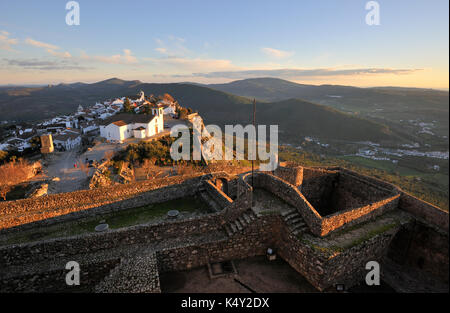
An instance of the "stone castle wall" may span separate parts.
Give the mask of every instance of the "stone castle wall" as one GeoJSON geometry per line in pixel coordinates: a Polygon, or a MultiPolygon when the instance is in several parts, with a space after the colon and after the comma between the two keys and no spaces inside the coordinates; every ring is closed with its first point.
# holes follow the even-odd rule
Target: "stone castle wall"
{"type": "MultiPolygon", "coordinates": [[[[48,226],[63,222],[72,221],[79,219],[143,206],[167,201],[188,196],[194,195],[197,191],[202,182],[203,178],[199,176],[193,178],[189,176],[182,179],[171,180],[172,184],[165,184],[161,185],[157,184],[147,185],[144,190],[140,189],[133,190],[134,192],[139,191],[134,197],[124,196],[119,197],[113,192],[115,191],[121,195],[123,195],[120,189],[113,188],[112,191],[108,188],[103,189],[102,197],[108,197],[103,202],[95,203],[93,199],[89,197],[91,189],[83,194],[77,192],[73,193],[58,194],[63,199],[69,199],[71,204],[74,199],[78,198],[81,204],[87,203],[85,206],[96,205],[88,209],[73,208],[69,214],[61,214],[65,212],[63,204],[60,208],[53,208],[52,203],[48,203],[45,198],[33,199],[38,201],[26,201],[25,204],[30,205],[36,204],[36,215],[40,216],[41,209],[49,207],[44,215],[52,217],[43,220],[38,218],[31,218],[32,222],[10,228],[0,230],[0,235],[16,232],[36,227],[48,226]],[[111,201],[118,198],[121,200],[115,201],[111,201]],[[161,186],[159,189],[155,186],[161,186]]],[[[1,223],[8,223],[1,219],[1,223]]]]}
{"type": "Polygon", "coordinates": [[[303,167],[299,167],[289,168],[281,166],[278,166],[273,173],[274,175],[295,186],[299,186],[303,183],[304,179],[303,174],[304,169],[303,167]]]}
{"type": "Polygon", "coordinates": [[[440,228],[448,233],[449,229],[449,217],[448,212],[441,209],[431,204],[417,198],[405,192],[402,192],[399,203],[399,209],[403,210],[411,214],[417,218],[425,221],[440,228]]]}
{"type": "MultiPolygon", "coordinates": [[[[23,254],[24,249],[16,250],[17,254],[8,253],[11,258],[8,263],[18,265],[44,261],[43,254],[48,255],[48,262],[58,254],[63,254],[66,259],[71,259],[70,252],[79,257],[81,252],[86,253],[96,253],[114,248],[130,246],[134,244],[146,242],[154,247],[159,272],[186,270],[212,263],[261,255],[265,255],[267,248],[271,248],[320,291],[332,287],[335,282],[344,283],[350,286],[361,281],[365,272],[364,266],[368,260],[381,260],[387,248],[388,242],[395,232],[380,235],[345,252],[330,258],[325,256],[289,232],[280,214],[261,216],[253,223],[233,237],[217,234],[217,236],[180,241],[175,240],[168,245],[169,238],[150,236],[153,231],[147,229],[144,233],[141,227],[133,227],[125,231],[116,230],[91,236],[83,243],[74,238],[55,241],[51,250],[41,245],[32,245],[25,250],[36,251],[33,255],[23,254]],[[79,251],[79,247],[84,247],[84,251],[79,251]],[[144,241],[144,234],[148,235],[144,241]]],[[[53,286],[61,287],[63,278],[64,268],[60,268],[39,274],[37,279],[39,286],[43,282],[49,282],[50,291],[53,286]]],[[[22,290],[34,290],[35,286],[27,276],[11,280],[2,280],[0,291],[14,290],[19,283],[23,281],[22,290]]],[[[106,275],[111,268],[108,264],[114,263],[115,258],[98,261],[97,265],[101,267],[99,273],[91,275],[88,279],[88,283],[98,283],[99,275],[106,275]]],[[[188,238],[193,226],[189,221],[180,221],[178,225],[172,224],[173,228],[180,237],[188,238]]],[[[197,226],[208,223],[208,216],[196,220],[197,226]]],[[[90,272],[95,272],[95,264],[86,268],[90,272]]],[[[213,230],[202,229],[201,233],[214,232],[213,230]]],[[[80,260],[81,265],[87,263],[80,260]]],[[[1,266],[5,265],[3,259],[1,266]]]]}
{"type": "MultiPolygon", "coordinates": [[[[257,172],[254,175],[255,188],[263,188],[283,199],[288,203],[297,208],[313,234],[320,236],[324,236],[345,226],[349,226],[369,220],[381,215],[390,210],[397,208],[399,195],[395,194],[395,190],[388,191],[383,189],[379,191],[370,185],[364,186],[365,181],[357,182],[353,181],[354,186],[350,189],[363,189],[357,191],[360,196],[366,194],[375,193],[377,197],[382,199],[364,206],[360,207],[346,209],[324,217],[320,215],[317,211],[296,187],[277,177],[266,173],[257,172]]],[[[330,171],[321,171],[314,177],[329,177],[330,171]]],[[[248,182],[251,181],[251,174],[247,174],[244,179],[248,182]]],[[[332,176],[340,174],[331,172],[332,176]]],[[[346,185],[352,183],[347,181],[346,185]]],[[[308,173],[309,177],[313,176],[308,173]]]]}
{"type": "MultiPolygon", "coordinates": [[[[96,190],[60,195],[63,200],[62,206],[73,204],[77,195],[87,197],[78,200],[85,206],[93,205],[97,196],[106,202],[87,210],[73,213],[65,217],[60,216],[46,221],[34,222],[34,226],[48,224],[85,217],[93,214],[145,205],[152,201],[161,202],[197,192],[200,186],[204,186],[208,193],[225,206],[222,211],[194,218],[164,222],[156,224],[144,224],[110,231],[15,245],[0,247],[0,269],[42,262],[52,262],[54,258],[85,255],[138,245],[150,245],[154,249],[159,271],[183,270],[204,265],[210,262],[216,262],[265,254],[267,248],[272,248],[295,269],[302,274],[319,290],[323,290],[338,282],[350,285],[360,281],[365,270],[364,265],[369,260],[382,260],[392,239],[399,240],[396,234],[400,226],[391,229],[341,253],[328,257],[290,232],[281,216],[277,214],[262,216],[232,237],[228,237],[223,229],[224,224],[234,219],[251,207],[252,200],[251,173],[232,180],[235,197],[234,201],[210,181],[211,175],[179,178],[140,185],[136,184],[126,185],[123,193],[111,188],[112,198],[120,201],[106,201],[108,195],[98,195],[96,190]]],[[[309,203],[297,187],[271,174],[257,172],[254,177],[255,187],[266,189],[297,208],[314,234],[322,236],[354,221],[360,222],[397,207],[406,211],[408,203],[415,205],[409,212],[418,212],[419,217],[427,222],[436,220],[437,226],[446,227],[437,217],[444,216],[426,204],[415,203],[414,199],[402,194],[353,210],[346,211],[332,216],[321,217],[309,203]]],[[[425,230],[417,227],[411,229],[407,234],[414,234],[404,255],[406,261],[418,263],[422,257],[428,270],[435,267],[440,272],[446,265],[448,274],[448,249],[440,252],[444,244],[448,242],[448,217],[447,213],[447,233],[434,230],[432,226],[423,223],[425,230]],[[431,239],[436,245],[429,245],[431,239]]],[[[59,213],[51,197],[48,202],[11,202],[17,207],[21,204],[26,208],[35,203],[59,213]]],[[[303,177],[310,178],[317,174],[320,178],[332,174],[336,169],[320,170],[318,175],[313,169],[304,170],[303,177]]],[[[41,272],[42,280],[50,283],[54,277],[62,274],[63,269],[41,272]]],[[[20,283],[20,278],[7,282],[0,277],[0,291],[15,289],[9,284],[20,283]]],[[[376,180],[358,176],[360,182],[376,186],[376,180]]],[[[392,189],[392,185],[384,184],[379,191],[382,195],[392,189]]],[[[32,226],[24,225],[3,231],[8,233],[32,226]]],[[[355,175],[350,171],[341,171],[349,175],[355,175]]],[[[34,287],[25,283],[25,289],[34,287]]],[[[93,275],[92,281],[98,279],[93,275]]],[[[109,192],[103,188],[103,193],[109,192]]]]}
{"type": "Polygon", "coordinates": [[[178,184],[190,179],[195,179],[199,184],[203,176],[200,174],[192,175],[178,176],[133,183],[132,184],[120,185],[90,190],[84,190],[66,193],[50,195],[40,198],[26,199],[0,202],[0,230],[3,229],[67,214],[118,202],[136,197],[146,192],[178,184]]]}

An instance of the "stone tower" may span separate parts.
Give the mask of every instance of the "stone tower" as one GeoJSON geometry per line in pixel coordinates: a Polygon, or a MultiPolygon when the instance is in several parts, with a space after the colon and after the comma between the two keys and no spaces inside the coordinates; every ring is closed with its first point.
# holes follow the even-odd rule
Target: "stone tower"
{"type": "Polygon", "coordinates": [[[52,153],[54,150],[53,142],[51,134],[48,134],[40,136],[41,144],[41,153],[43,154],[52,153]]]}

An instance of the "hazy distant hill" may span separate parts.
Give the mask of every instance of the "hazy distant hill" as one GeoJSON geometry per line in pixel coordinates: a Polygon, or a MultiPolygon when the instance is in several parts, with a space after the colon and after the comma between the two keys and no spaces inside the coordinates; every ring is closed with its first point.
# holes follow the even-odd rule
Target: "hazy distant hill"
{"type": "MultiPolygon", "coordinates": [[[[115,78],[91,84],[78,83],[72,84],[62,84],[51,87],[29,88],[6,88],[0,89],[0,109],[2,113],[1,119],[35,120],[52,117],[58,114],[74,112],[79,104],[86,105],[91,105],[98,101],[121,96],[127,96],[136,95],[141,89],[147,94],[160,95],[164,93],[168,93],[175,97],[181,105],[197,110],[201,113],[207,123],[223,124],[247,124],[251,122],[252,110],[251,100],[247,98],[238,96],[201,86],[189,84],[150,84],[137,81],[126,81],[115,78]]],[[[280,136],[284,138],[297,138],[301,136],[315,136],[321,138],[357,141],[368,140],[374,141],[387,140],[399,140],[387,126],[347,114],[326,106],[305,101],[292,99],[273,103],[257,102],[257,122],[263,124],[280,124],[280,136]]]]}
{"type": "Polygon", "coordinates": [[[273,103],[258,103],[257,110],[258,122],[264,124],[279,124],[279,128],[283,131],[286,138],[291,139],[297,139],[302,135],[306,135],[324,139],[358,141],[367,141],[379,142],[396,141],[401,140],[398,135],[393,133],[387,126],[347,114],[326,106],[313,103],[297,99],[291,99],[273,103]]]}
{"type": "Polygon", "coordinates": [[[439,149],[444,149],[448,147],[449,119],[449,92],[429,89],[389,87],[366,88],[332,85],[319,85],[321,86],[299,84],[276,78],[257,78],[234,81],[226,84],[212,84],[204,86],[225,92],[256,99],[261,101],[274,102],[295,98],[326,105],[337,109],[343,112],[348,112],[387,125],[392,129],[415,142],[437,144],[439,149]],[[423,134],[417,125],[422,122],[433,124],[432,132],[436,135],[423,134]]]}
{"type": "Polygon", "coordinates": [[[0,120],[35,120],[52,117],[58,114],[64,114],[73,113],[80,104],[85,105],[93,105],[95,101],[120,95],[120,89],[131,87],[140,83],[139,81],[125,81],[115,78],[91,84],[80,83],[66,84],[60,84],[51,86],[31,88],[11,87],[6,87],[0,88],[0,120]]]}
{"type": "Polygon", "coordinates": [[[214,84],[202,85],[214,89],[263,101],[271,101],[269,102],[298,98],[307,100],[328,99],[345,99],[352,102],[357,99],[361,101],[360,103],[361,107],[372,105],[377,101],[386,103],[402,102],[406,100],[411,101],[414,108],[421,101],[421,105],[417,108],[424,107],[438,109],[448,109],[448,91],[444,91],[429,89],[392,87],[360,88],[348,86],[332,85],[312,85],[300,84],[276,78],[254,78],[250,79],[239,80],[224,84],[214,84]]]}

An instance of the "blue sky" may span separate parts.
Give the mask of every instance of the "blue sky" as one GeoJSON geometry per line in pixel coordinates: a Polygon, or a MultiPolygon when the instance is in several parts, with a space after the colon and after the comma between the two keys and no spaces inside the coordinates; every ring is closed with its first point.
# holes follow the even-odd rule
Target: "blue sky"
{"type": "Polygon", "coordinates": [[[203,0],[165,1],[108,1],[80,0],[80,26],[70,26],[65,23],[67,1],[26,1],[16,0],[0,2],[0,84],[16,83],[51,83],[81,81],[89,82],[114,77],[155,82],[189,81],[210,82],[224,82],[247,77],[273,76],[304,83],[320,84],[325,83],[365,86],[393,85],[438,88],[448,88],[448,44],[448,0],[391,0],[377,1],[380,6],[380,26],[366,25],[366,1],[354,0],[227,1],[203,0]]]}

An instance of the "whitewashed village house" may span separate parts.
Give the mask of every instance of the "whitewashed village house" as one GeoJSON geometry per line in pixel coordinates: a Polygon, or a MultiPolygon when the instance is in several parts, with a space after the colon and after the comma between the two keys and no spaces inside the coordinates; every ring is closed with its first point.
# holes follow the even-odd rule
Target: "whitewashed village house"
{"type": "Polygon", "coordinates": [[[176,103],[171,101],[166,100],[162,99],[164,100],[160,100],[155,104],[159,107],[162,107],[163,109],[163,114],[166,115],[172,115],[172,116],[176,114],[176,103]]]}
{"type": "Polygon", "coordinates": [[[53,143],[56,148],[61,149],[67,150],[71,150],[81,145],[81,135],[79,131],[75,130],[70,130],[68,129],[58,134],[52,136],[53,138],[53,143]]]}
{"type": "Polygon", "coordinates": [[[106,119],[100,123],[100,136],[112,142],[121,142],[126,139],[134,137],[137,138],[145,138],[150,137],[164,131],[164,116],[162,108],[154,107],[156,108],[152,108],[152,114],[138,114],[120,113],[106,119]]]}

